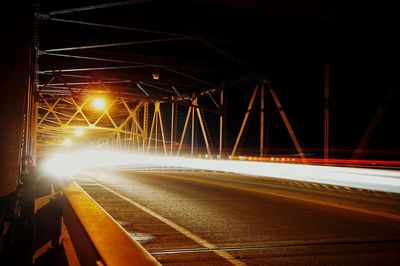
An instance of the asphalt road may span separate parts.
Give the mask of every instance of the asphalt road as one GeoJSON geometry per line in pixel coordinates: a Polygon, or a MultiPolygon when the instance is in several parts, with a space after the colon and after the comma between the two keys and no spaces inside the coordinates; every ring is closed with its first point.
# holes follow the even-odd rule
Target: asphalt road
{"type": "Polygon", "coordinates": [[[134,171],[110,171],[100,170],[87,173],[77,179],[78,183],[117,221],[164,265],[374,265],[400,265],[400,195],[367,191],[341,187],[222,173],[210,172],[186,171],[142,172],[134,171]]]}

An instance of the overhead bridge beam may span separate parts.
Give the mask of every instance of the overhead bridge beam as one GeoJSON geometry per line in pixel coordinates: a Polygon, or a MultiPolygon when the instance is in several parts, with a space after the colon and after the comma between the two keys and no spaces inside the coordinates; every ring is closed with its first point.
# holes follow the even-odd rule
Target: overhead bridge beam
{"type": "Polygon", "coordinates": [[[102,4],[92,5],[80,7],[65,9],[53,11],[49,12],[50,15],[56,15],[72,13],[101,9],[115,7],[124,6],[128,5],[135,4],[152,1],[153,0],[128,0],[126,1],[114,2],[102,4]]]}
{"type": "Polygon", "coordinates": [[[111,43],[103,44],[91,45],[72,47],[59,48],[49,49],[45,50],[45,52],[57,52],[64,51],[83,50],[88,49],[105,48],[122,46],[126,46],[142,44],[158,43],[163,42],[167,42],[180,40],[184,40],[184,38],[178,37],[174,38],[157,39],[151,40],[135,41],[127,42],[111,43]]]}

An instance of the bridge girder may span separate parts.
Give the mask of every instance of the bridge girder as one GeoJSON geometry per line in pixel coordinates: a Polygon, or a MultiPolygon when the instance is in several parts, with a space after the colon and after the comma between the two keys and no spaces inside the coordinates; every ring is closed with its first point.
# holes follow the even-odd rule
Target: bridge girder
{"type": "Polygon", "coordinates": [[[73,138],[81,143],[89,142],[93,143],[99,139],[110,139],[115,138],[118,134],[121,141],[121,134],[125,137],[124,145],[132,144],[132,138],[138,138],[142,142],[148,137],[145,131],[146,125],[142,124],[147,120],[143,118],[145,106],[150,103],[139,100],[129,100],[119,97],[102,99],[106,102],[103,110],[97,110],[91,105],[100,96],[88,95],[84,99],[80,99],[71,97],[63,98],[46,99],[42,98],[38,101],[38,117],[36,126],[38,135],[38,145],[43,147],[49,145],[61,145],[64,138],[73,138]],[[78,129],[85,130],[86,137],[81,139],[77,136],[74,137],[74,130],[78,129]]]}

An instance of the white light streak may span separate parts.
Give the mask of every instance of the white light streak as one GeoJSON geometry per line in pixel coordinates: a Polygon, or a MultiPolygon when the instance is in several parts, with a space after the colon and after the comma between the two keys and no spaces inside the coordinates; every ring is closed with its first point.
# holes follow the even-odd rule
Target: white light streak
{"type": "Polygon", "coordinates": [[[196,159],[180,157],[152,156],[140,154],[127,153],[115,151],[91,150],[77,152],[63,153],[55,154],[47,160],[45,167],[49,173],[59,176],[72,176],[77,175],[84,170],[96,168],[111,168],[120,167],[126,169],[138,167],[153,166],[179,167],[190,168],[214,171],[222,171],[234,173],[264,177],[282,178],[301,181],[342,186],[396,193],[400,193],[400,171],[396,170],[389,170],[345,167],[323,166],[298,164],[225,160],[196,159]]]}

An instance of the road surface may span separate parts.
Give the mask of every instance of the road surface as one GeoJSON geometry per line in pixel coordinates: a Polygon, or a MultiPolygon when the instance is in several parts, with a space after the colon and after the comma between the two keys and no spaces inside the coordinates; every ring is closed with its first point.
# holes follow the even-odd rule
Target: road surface
{"type": "Polygon", "coordinates": [[[165,265],[400,265],[400,195],[279,179],[263,178],[224,173],[188,170],[154,171],[115,171],[100,170],[88,172],[77,178],[77,182],[118,222],[155,257],[165,265]]]}

